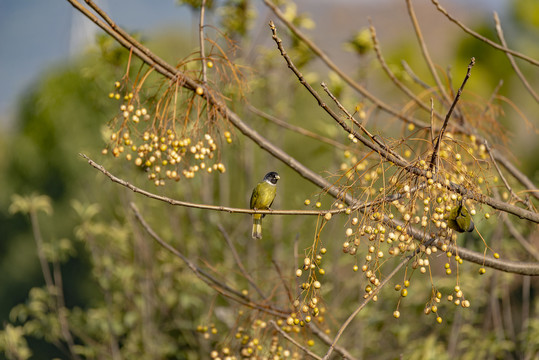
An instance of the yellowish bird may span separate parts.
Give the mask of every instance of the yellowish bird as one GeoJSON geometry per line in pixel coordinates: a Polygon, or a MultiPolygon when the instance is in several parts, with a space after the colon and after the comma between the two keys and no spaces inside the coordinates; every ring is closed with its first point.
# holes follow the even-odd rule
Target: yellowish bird
{"type": "Polygon", "coordinates": [[[450,228],[458,232],[472,232],[474,229],[474,223],[468,210],[461,200],[459,204],[452,209],[447,216],[447,223],[450,228]]]}
{"type": "MultiPolygon", "coordinates": [[[[266,210],[270,208],[276,196],[276,186],[277,182],[280,178],[276,172],[269,172],[264,177],[262,182],[258,183],[256,187],[253,190],[250,201],[250,208],[257,210],[266,210]]],[[[252,239],[262,239],[262,228],[261,223],[264,216],[263,214],[253,214],[252,239]]]]}

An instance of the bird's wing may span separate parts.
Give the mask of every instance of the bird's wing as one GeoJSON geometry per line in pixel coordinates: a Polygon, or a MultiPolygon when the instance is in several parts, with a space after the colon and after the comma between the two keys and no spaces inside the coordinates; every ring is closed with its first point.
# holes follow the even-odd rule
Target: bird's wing
{"type": "Polygon", "coordinates": [[[258,186],[259,188],[258,184],[253,190],[250,201],[250,208],[253,209],[256,203],[258,196],[258,186]]]}

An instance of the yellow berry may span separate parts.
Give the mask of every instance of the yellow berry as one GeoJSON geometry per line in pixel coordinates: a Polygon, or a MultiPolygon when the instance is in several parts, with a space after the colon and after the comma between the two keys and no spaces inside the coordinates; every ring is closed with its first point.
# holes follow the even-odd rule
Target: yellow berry
{"type": "Polygon", "coordinates": [[[436,319],[436,321],[440,324],[441,324],[443,320],[442,319],[439,315],[436,319]]]}
{"type": "Polygon", "coordinates": [[[400,312],[397,310],[396,309],[393,313],[393,315],[397,320],[400,316],[400,312]]]}
{"type": "Polygon", "coordinates": [[[500,257],[499,252],[498,254],[497,252],[493,254],[494,258],[499,259],[500,257]]]}
{"type": "Polygon", "coordinates": [[[196,90],[196,94],[200,96],[203,95],[204,91],[202,87],[197,87],[196,90]]]}
{"type": "Polygon", "coordinates": [[[482,275],[486,273],[486,269],[482,267],[480,268],[479,269],[479,274],[482,275]]]}
{"type": "Polygon", "coordinates": [[[207,62],[206,64],[208,68],[213,68],[214,65],[212,61],[207,61],[207,62]]]}

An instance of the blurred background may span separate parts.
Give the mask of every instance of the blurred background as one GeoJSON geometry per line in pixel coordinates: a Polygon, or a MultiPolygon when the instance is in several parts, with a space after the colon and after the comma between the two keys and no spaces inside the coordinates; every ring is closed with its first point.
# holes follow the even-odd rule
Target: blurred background
{"type": "MultiPolygon", "coordinates": [[[[14,194],[41,194],[50,197],[52,213],[39,215],[40,232],[47,243],[63,248],[62,268],[66,307],[86,310],[99,307],[105,301],[102,290],[113,286],[100,283],[105,266],[97,263],[89,237],[94,236],[96,247],[108,243],[127,258],[138,258],[135,268],[150,261],[131,247],[138,242],[129,234],[134,222],[125,213],[127,203],[137,197],[106,180],[78,156],[82,152],[140,186],[149,186],[144,174],[139,174],[129,166],[100,154],[106,144],[107,124],[118,112],[118,106],[107,97],[125,73],[128,53],[117,46],[66,1],[0,0],[0,187],[0,274],[0,319],[2,324],[32,317],[29,309],[11,311],[18,304],[33,304],[30,289],[43,286],[43,275],[36,251],[35,232],[27,215],[8,212],[14,194]]],[[[500,120],[510,129],[511,157],[531,179],[538,181],[537,105],[514,76],[505,56],[473,40],[440,15],[429,1],[413,1],[435,64],[453,70],[455,83],[460,81],[471,56],[475,56],[477,63],[469,91],[487,99],[500,80],[505,80],[499,92],[512,101],[500,106],[507,115],[500,120]],[[527,120],[514,121],[521,116],[527,120]]],[[[342,67],[359,78],[373,91],[384,91],[387,86],[369,75],[376,61],[374,57],[356,55],[346,45],[357,31],[373,23],[386,56],[397,69],[403,58],[417,70],[422,62],[404,1],[304,1],[296,1],[296,13],[305,13],[317,25],[307,33],[342,67]]],[[[253,184],[260,180],[268,167],[276,167],[285,181],[276,206],[283,208],[296,208],[317,191],[314,186],[302,183],[298,176],[236,134],[230,149],[241,149],[243,156],[222,154],[222,161],[228,168],[226,175],[157,191],[178,199],[244,207],[253,184]]],[[[174,1],[113,0],[96,2],[121,26],[133,33],[158,54],[173,63],[194,53],[198,47],[198,13],[190,7],[174,1]]],[[[245,252],[250,268],[256,268],[257,256],[278,258],[287,254],[287,247],[274,247],[266,242],[256,249],[246,242],[245,235],[249,230],[249,219],[237,215],[215,214],[206,215],[200,211],[173,208],[146,202],[147,215],[167,235],[184,245],[187,253],[224,269],[234,261],[221,242],[206,249],[198,240],[224,236],[215,224],[222,224],[245,252]]],[[[492,17],[493,10],[500,15],[509,46],[535,58],[539,58],[539,5],[533,1],[462,1],[442,4],[461,20],[489,38],[496,39],[492,17]]],[[[180,330],[172,336],[176,347],[160,358],[195,358],[211,347],[196,337],[196,326],[209,318],[206,299],[213,293],[206,288],[194,286],[193,294],[178,294],[168,305],[180,314],[191,313],[175,326],[180,330]]],[[[238,55],[241,63],[254,69],[252,76],[264,75],[258,68],[275,49],[266,24],[272,16],[260,1],[251,3],[255,15],[238,55]]],[[[334,134],[336,130],[326,125],[306,95],[295,93],[294,104],[281,102],[271,93],[273,110],[282,113],[290,112],[301,123],[307,121],[321,133],[334,134]]],[[[415,336],[414,317],[394,328],[383,320],[392,312],[379,310],[371,322],[396,336],[401,349],[408,349],[409,358],[424,358],[407,343],[415,336]]],[[[335,163],[338,169],[337,155],[321,144],[294,145],[292,137],[283,141],[291,152],[299,151],[315,169],[322,171],[321,163],[335,163]]],[[[65,358],[65,354],[49,343],[45,333],[27,338],[35,359],[65,358]]],[[[491,358],[518,357],[516,349],[525,341],[517,332],[503,336],[491,358]]],[[[284,228],[313,229],[315,220],[298,223],[289,217],[271,219],[275,239],[286,235],[292,243],[294,238],[284,228]]],[[[449,325],[424,341],[441,355],[452,344],[451,329],[449,325]]],[[[331,79],[331,75],[316,61],[311,61],[304,71],[318,81],[331,79]]],[[[218,0],[214,9],[208,12],[207,23],[219,26],[223,19],[218,0]]],[[[524,72],[537,89],[539,71],[524,64],[524,72]]],[[[270,126],[247,112],[256,129],[269,132],[270,126]]],[[[132,324],[126,311],[119,323],[124,335],[132,324]]],[[[518,302],[520,288],[510,288],[507,299],[518,302]]],[[[264,103],[264,97],[255,91],[246,95],[254,102],[264,103]]],[[[486,331],[485,348],[501,335],[486,331]]],[[[478,303],[488,307],[487,295],[475,295],[478,303]]],[[[218,320],[227,323],[231,315],[223,310],[218,320]]],[[[193,278],[174,279],[189,287],[193,278]]],[[[423,311],[419,296],[413,313],[423,311]]],[[[342,233],[343,224],[336,221],[333,228],[342,233]]],[[[284,64],[277,59],[281,73],[287,74],[284,64]]],[[[472,339],[473,328],[471,324],[465,335],[472,339]]],[[[280,132],[268,136],[280,142],[280,132]]],[[[470,278],[471,287],[483,285],[470,278]]],[[[255,273],[262,277],[265,269],[256,269],[255,273]]],[[[45,328],[46,321],[40,318],[38,323],[45,328]]],[[[168,271],[185,272],[182,267],[168,271]]],[[[343,267],[351,265],[344,260],[343,267]]]]}

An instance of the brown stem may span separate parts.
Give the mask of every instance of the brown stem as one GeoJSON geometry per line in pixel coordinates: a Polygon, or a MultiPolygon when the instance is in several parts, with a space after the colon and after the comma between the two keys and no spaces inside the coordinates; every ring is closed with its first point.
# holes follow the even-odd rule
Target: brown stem
{"type": "Polygon", "coordinates": [[[431,159],[430,164],[431,169],[436,169],[435,163],[436,163],[438,151],[439,151],[444,134],[454,109],[459,100],[462,93],[464,87],[469,78],[471,73],[471,69],[475,63],[475,58],[472,57],[467,69],[467,72],[463,81],[453,101],[449,110],[446,115],[445,119],[439,134],[434,145],[434,148],[431,159]]]}
{"type": "Polygon", "coordinates": [[[539,61],[504,46],[502,46],[491,40],[477,33],[469,28],[461,22],[447,12],[440,4],[438,0],[431,0],[438,10],[447,17],[450,21],[454,23],[458,26],[464,31],[474,37],[486,43],[492,47],[496,49],[520,58],[534,65],[539,66],[539,61]]]}

